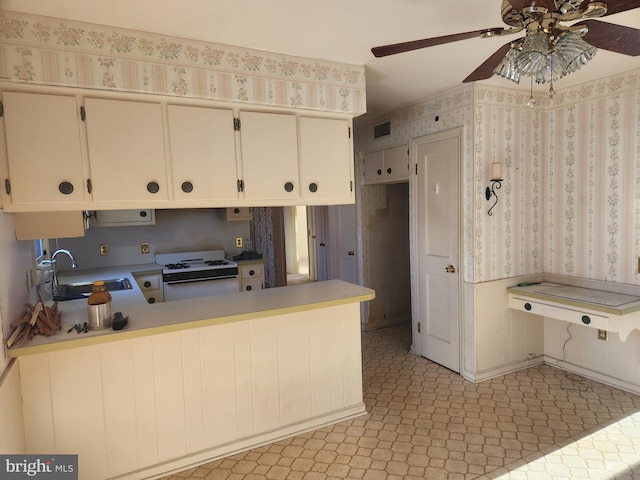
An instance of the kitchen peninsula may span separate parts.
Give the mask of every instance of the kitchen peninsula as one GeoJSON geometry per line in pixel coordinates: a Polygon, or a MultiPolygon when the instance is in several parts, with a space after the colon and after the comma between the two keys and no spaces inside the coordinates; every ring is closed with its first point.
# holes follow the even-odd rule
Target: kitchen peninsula
{"type": "MultiPolygon", "coordinates": [[[[61,332],[57,336],[36,338],[23,347],[8,349],[9,356],[18,356],[28,452],[78,453],[81,478],[152,478],[365,413],[362,394],[360,327],[360,302],[375,298],[372,290],[337,280],[157,304],[147,304],[137,286],[127,291],[113,293],[113,310],[130,316],[128,328],[120,331],[105,330],[83,334],[61,332]]],[[[59,304],[69,323],[74,323],[86,309],[86,301],[75,300],[59,304]]]]}

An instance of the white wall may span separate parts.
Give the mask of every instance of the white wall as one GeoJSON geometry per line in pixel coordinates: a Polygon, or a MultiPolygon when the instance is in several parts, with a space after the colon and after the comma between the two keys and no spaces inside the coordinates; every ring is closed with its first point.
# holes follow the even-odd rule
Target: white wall
{"type": "MultiPolygon", "coordinates": [[[[23,316],[26,311],[24,305],[27,301],[35,301],[35,290],[27,287],[25,272],[29,272],[33,266],[32,242],[26,241],[16,241],[13,220],[13,214],[6,214],[0,211],[0,284],[0,328],[3,344],[12,332],[10,326],[11,322],[23,316]]],[[[4,350],[0,364],[0,430],[0,452],[7,453],[25,453],[25,439],[20,392],[20,379],[17,365],[5,357],[4,350]]]]}
{"type": "MultiPolygon", "coordinates": [[[[56,248],[66,248],[72,252],[81,269],[104,267],[114,265],[134,265],[154,262],[154,254],[176,251],[211,249],[223,249],[227,255],[234,255],[241,252],[242,248],[235,248],[235,237],[242,237],[246,242],[249,238],[249,221],[225,221],[224,209],[177,209],[175,210],[156,210],[156,224],[148,226],[108,227],[91,228],[85,232],[85,238],[58,239],[56,248]],[[100,243],[108,243],[110,254],[106,256],[99,256],[99,247],[100,243]],[[150,254],[140,254],[140,242],[150,242],[150,254]]],[[[68,270],[70,265],[66,256],[58,256],[61,270],[68,270]]],[[[55,249],[55,242],[50,248],[55,249]]]]}

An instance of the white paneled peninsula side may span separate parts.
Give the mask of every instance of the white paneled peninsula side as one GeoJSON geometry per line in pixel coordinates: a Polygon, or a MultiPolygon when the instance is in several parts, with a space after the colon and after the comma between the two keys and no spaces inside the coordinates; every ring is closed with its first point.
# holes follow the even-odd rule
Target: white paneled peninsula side
{"type": "MultiPolygon", "coordinates": [[[[108,330],[83,334],[62,332],[56,336],[36,338],[21,348],[8,349],[9,356],[18,357],[25,424],[27,451],[79,454],[80,478],[104,479],[113,478],[139,479],[156,477],[332,423],[364,414],[360,328],[360,303],[375,298],[372,290],[337,280],[174,302],[148,304],[135,284],[128,301],[114,292],[113,309],[130,316],[130,325],[122,331],[108,330]]],[[[87,302],[76,300],[59,304],[72,324],[87,302]]]]}

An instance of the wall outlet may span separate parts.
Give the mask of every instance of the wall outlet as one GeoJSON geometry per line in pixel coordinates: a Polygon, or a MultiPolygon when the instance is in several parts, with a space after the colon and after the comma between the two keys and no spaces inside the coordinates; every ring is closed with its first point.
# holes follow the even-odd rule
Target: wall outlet
{"type": "Polygon", "coordinates": [[[598,329],[598,337],[596,337],[600,340],[607,341],[608,339],[608,332],[604,330],[598,329]]]}
{"type": "Polygon", "coordinates": [[[108,244],[100,244],[99,251],[100,251],[100,255],[103,256],[109,255],[109,248],[108,244]]]}
{"type": "Polygon", "coordinates": [[[235,239],[235,243],[237,248],[242,248],[243,244],[243,238],[241,237],[236,237],[235,239]]]}
{"type": "Polygon", "coordinates": [[[148,254],[150,253],[150,249],[149,242],[142,242],[140,245],[141,254],[148,254]]]}

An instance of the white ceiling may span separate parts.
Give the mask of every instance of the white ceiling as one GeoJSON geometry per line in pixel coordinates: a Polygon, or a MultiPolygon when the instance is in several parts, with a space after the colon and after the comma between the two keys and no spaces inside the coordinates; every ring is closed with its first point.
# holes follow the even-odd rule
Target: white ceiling
{"type": "MultiPolygon", "coordinates": [[[[486,28],[503,26],[500,13],[501,0],[192,0],[0,0],[0,8],[160,33],[274,52],[362,65],[366,65],[368,117],[377,117],[462,85],[462,80],[502,45],[522,35],[485,39],[477,38],[377,59],[370,52],[371,47],[486,28]]],[[[640,57],[631,57],[600,50],[592,61],[577,72],[557,82],[556,90],[640,66],[640,57]]],[[[606,17],[604,21],[639,28],[640,24],[640,9],[606,17]]],[[[495,76],[483,83],[513,87],[517,85],[509,81],[495,76]]],[[[531,87],[526,76],[519,88],[527,90],[531,87]]],[[[536,90],[546,90],[548,86],[537,86],[536,90]]]]}

